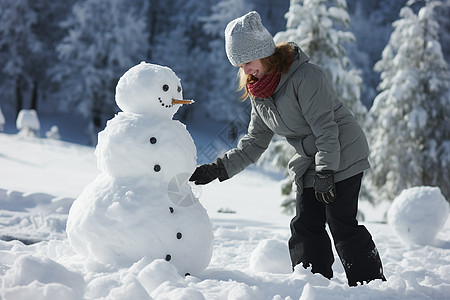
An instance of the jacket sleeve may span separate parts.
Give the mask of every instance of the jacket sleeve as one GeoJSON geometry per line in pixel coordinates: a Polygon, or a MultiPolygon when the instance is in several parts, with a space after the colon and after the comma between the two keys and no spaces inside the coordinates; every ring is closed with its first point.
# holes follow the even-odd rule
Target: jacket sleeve
{"type": "Polygon", "coordinates": [[[315,171],[330,170],[335,171],[339,170],[340,156],[339,130],[334,118],[334,108],[336,104],[337,98],[327,78],[319,68],[313,65],[309,65],[310,69],[307,73],[307,76],[303,77],[300,82],[298,88],[298,100],[306,121],[309,125],[313,134],[316,138],[316,146],[318,150],[315,156],[315,171]]]}
{"type": "Polygon", "coordinates": [[[274,134],[272,130],[271,131],[260,117],[255,108],[252,104],[251,119],[248,128],[248,133],[241,138],[236,148],[229,150],[220,158],[224,166],[229,178],[230,178],[242,171],[249,165],[256,162],[269,145],[274,134]]]}

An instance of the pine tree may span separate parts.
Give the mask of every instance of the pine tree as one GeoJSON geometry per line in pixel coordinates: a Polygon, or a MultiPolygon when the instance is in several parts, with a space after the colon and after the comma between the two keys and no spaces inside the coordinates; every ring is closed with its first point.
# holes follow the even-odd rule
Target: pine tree
{"type": "MultiPolygon", "coordinates": [[[[354,42],[354,37],[352,33],[342,30],[349,25],[350,20],[345,0],[328,1],[324,0],[293,0],[288,11],[285,16],[287,20],[286,31],[277,33],[274,38],[276,42],[296,42],[310,58],[310,62],[320,66],[327,72],[334,87],[340,99],[354,114],[359,121],[366,122],[367,110],[360,101],[360,94],[362,81],[358,71],[351,69],[349,61],[345,54],[343,43],[354,42]]],[[[261,161],[271,161],[275,159],[282,165],[277,165],[279,169],[286,170],[286,163],[294,153],[293,149],[284,139],[276,138],[261,161]]],[[[295,196],[291,181],[286,179],[282,187],[282,191],[285,196],[282,205],[287,213],[291,212],[295,206],[295,196]]]]}
{"type": "Polygon", "coordinates": [[[450,61],[450,17],[449,19],[450,11],[450,0],[442,1],[436,2],[435,6],[434,11],[436,15],[436,18],[440,26],[439,35],[440,44],[441,44],[444,57],[447,62],[450,61]]]}
{"type": "Polygon", "coordinates": [[[209,97],[210,101],[207,103],[206,110],[209,115],[214,117],[215,120],[231,122],[238,117],[247,119],[246,105],[242,104],[239,100],[239,94],[235,93],[238,83],[236,74],[238,69],[230,64],[226,55],[224,43],[224,32],[227,25],[230,21],[245,14],[251,10],[251,6],[244,0],[223,0],[216,3],[212,8],[212,12],[209,16],[202,19],[204,23],[203,28],[210,37],[208,61],[210,70],[213,71],[210,75],[214,84],[209,87],[209,97]],[[216,113],[220,110],[220,114],[216,113]]]}
{"type": "Polygon", "coordinates": [[[66,110],[73,106],[89,120],[89,127],[90,143],[95,144],[98,131],[102,129],[107,118],[111,118],[117,107],[114,99],[115,87],[120,76],[129,68],[145,59],[148,48],[148,36],[146,32],[146,14],[147,4],[136,1],[131,5],[125,0],[88,0],[74,4],[73,16],[61,25],[68,30],[68,34],[59,45],[57,50],[61,61],[53,71],[55,82],[59,83],[59,92],[61,109],[66,110]]]}
{"type": "Polygon", "coordinates": [[[345,46],[347,55],[350,59],[353,66],[361,70],[361,74],[363,81],[361,92],[361,102],[367,107],[371,107],[374,99],[377,94],[376,88],[380,80],[379,73],[373,70],[374,64],[380,59],[382,50],[387,43],[392,30],[392,22],[398,19],[399,11],[405,4],[405,0],[381,0],[373,1],[347,0],[348,11],[351,16],[351,22],[348,29],[353,33],[356,39],[355,43],[347,43],[345,46]]]}
{"type": "Polygon", "coordinates": [[[35,24],[33,24],[32,29],[41,45],[41,50],[38,54],[34,55],[28,64],[30,70],[29,73],[32,78],[33,84],[33,92],[31,98],[32,103],[31,108],[35,110],[37,106],[41,112],[42,111],[54,113],[58,105],[60,98],[53,97],[52,84],[52,76],[48,70],[55,65],[55,57],[58,56],[56,48],[58,44],[65,35],[65,31],[60,25],[70,14],[72,5],[78,0],[53,1],[41,0],[32,0],[32,9],[36,12],[37,20],[35,24]]]}
{"type": "MultiPolygon", "coordinates": [[[[173,5],[169,2],[158,3],[162,6],[157,8],[158,14],[165,13],[165,20],[160,24],[153,24],[157,29],[157,33],[152,38],[151,46],[152,54],[150,58],[153,63],[169,66],[177,75],[181,80],[184,98],[195,100],[195,105],[181,107],[176,116],[185,120],[192,116],[193,113],[199,111],[210,98],[210,94],[211,86],[205,84],[205,78],[210,78],[209,72],[213,71],[207,66],[211,65],[207,59],[209,53],[207,45],[205,41],[206,33],[202,31],[202,24],[201,19],[208,11],[211,5],[212,0],[205,1],[188,0],[184,1],[173,1],[173,5]]],[[[152,10],[156,10],[152,6],[152,10]]]]}
{"type": "Polygon", "coordinates": [[[372,150],[371,159],[372,169],[366,181],[372,185],[373,202],[391,201],[405,188],[424,185],[439,186],[446,197],[450,199],[450,125],[450,100],[449,93],[450,77],[447,65],[443,57],[438,37],[439,26],[434,17],[433,10],[434,4],[427,3],[416,15],[410,7],[402,8],[399,20],[393,23],[394,29],[389,41],[382,54],[382,59],[375,64],[375,69],[381,73],[380,91],[370,111],[376,119],[370,134],[372,150]]]}
{"type": "Polygon", "coordinates": [[[0,90],[4,99],[15,99],[8,105],[15,105],[17,114],[21,110],[23,105],[22,100],[24,93],[31,91],[33,83],[30,73],[32,69],[30,66],[34,58],[41,50],[41,44],[32,29],[37,21],[37,17],[36,12],[32,9],[31,0],[2,0],[0,3],[0,60],[0,90]]]}

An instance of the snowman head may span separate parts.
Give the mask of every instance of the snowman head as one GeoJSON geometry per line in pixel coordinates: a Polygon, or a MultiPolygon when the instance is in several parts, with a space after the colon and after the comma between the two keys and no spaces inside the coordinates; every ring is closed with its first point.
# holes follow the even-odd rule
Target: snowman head
{"type": "Polygon", "coordinates": [[[167,117],[171,118],[177,111],[181,104],[185,104],[192,103],[192,100],[182,100],[182,92],[181,81],[171,69],[167,67],[143,62],[131,68],[120,78],[116,88],[116,103],[122,111],[159,117],[167,117]]]}

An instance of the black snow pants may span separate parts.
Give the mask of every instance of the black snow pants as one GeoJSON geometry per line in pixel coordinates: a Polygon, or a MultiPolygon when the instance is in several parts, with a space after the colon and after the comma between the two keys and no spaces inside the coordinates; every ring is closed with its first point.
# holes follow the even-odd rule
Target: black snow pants
{"type": "Polygon", "coordinates": [[[350,286],[356,286],[357,282],[370,281],[376,279],[386,280],[383,274],[382,263],[371,235],[363,225],[358,225],[356,218],[358,203],[358,198],[363,174],[361,173],[342,181],[336,183],[336,189],[337,197],[333,203],[326,205],[316,200],[313,188],[305,188],[302,195],[297,195],[296,204],[296,215],[291,222],[291,237],[289,241],[290,254],[293,267],[301,263],[304,268],[311,266],[312,273],[319,273],[329,279],[333,277],[332,265],[334,261],[331,242],[325,228],[325,223],[327,222],[334,241],[335,247],[342,263],[350,286]]]}

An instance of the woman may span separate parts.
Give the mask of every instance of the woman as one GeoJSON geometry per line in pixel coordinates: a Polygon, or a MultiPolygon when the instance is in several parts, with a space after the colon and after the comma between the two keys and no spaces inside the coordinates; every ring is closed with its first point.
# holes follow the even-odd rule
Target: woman
{"type": "Polygon", "coordinates": [[[237,147],[228,151],[213,163],[199,166],[189,179],[197,184],[206,184],[218,178],[221,182],[232,177],[256,161],[266,149],[275,133],[285,138],[297,150],[287,166],[297,186],[296,215],[291,222],[291,237],[289,241],[289,249],[293,268],[300,263],[305,268],[311,266],[312,273],[319,273],[329,279],[333,277],[332,265],[334,261],[330,239],[324,225],[328,223],[337,251],[346,273],[349,286],[377,279],[385,280],[379,255],[370,234],[364,226],[358,224],[356,218],[358,199],[363,172],[370,167],[368,160],[369,149],[364,133],[349,110],[340,102],[324,73],[320,68],[308,62],[310,58],[294,43],[276,45],[271,35],[263,26],[257,12],[251,12],[230,22],[225,31],[226,53],[231,64],[239,67],[240,87],[244,92],[243,98],[251,97],[252,111],[248,132],[239,142],[237,147]]]}

